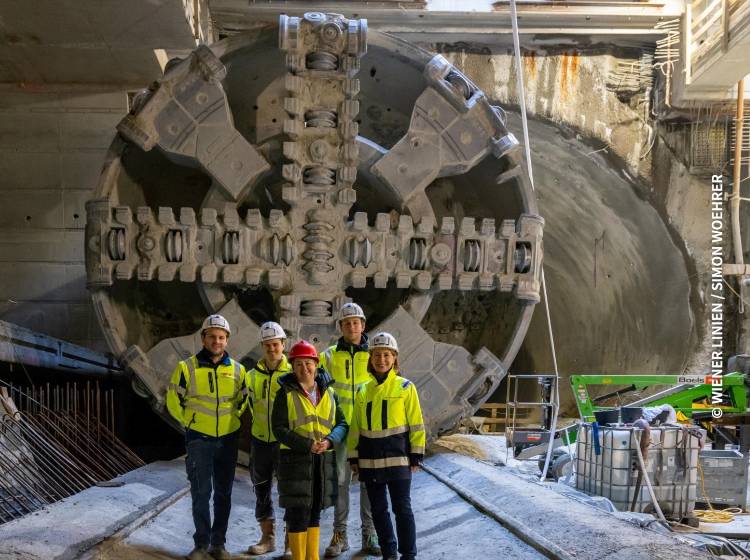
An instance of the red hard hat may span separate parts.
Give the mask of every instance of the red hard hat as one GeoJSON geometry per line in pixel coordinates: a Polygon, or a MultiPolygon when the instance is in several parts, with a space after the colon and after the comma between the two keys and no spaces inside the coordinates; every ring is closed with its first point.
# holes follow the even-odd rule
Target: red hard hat
{"type": "Polygon", "coordinates": [[[312,344],[305,340],[301,340],[292,346],[289,353],[289,360],[292,361],[297,358],[308,358],[313,359],[317,362],[319,362],[318,352],[312,344]]]}

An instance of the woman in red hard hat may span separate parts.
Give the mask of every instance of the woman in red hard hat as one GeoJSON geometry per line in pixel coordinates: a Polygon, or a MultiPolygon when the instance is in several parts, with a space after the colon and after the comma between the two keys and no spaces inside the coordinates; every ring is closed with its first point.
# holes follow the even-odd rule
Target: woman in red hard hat
{"type": "Polygon", "coordinates": [[[336,465],[333,446],[345,441],[348,430],[348,426],[333,389],[328,387],[333,381],[324,371],[318,369],[319,360],[317,351],[313,345],[303,340],[293,345],[288,355],[294,371],[279,378],[280,389],[274,402],[272,416],[273,433],[280,444],[278,478],[279,504],[286,510],[285,518],[293,560],[319,560],[320,512],[335,502],[337,487],[336,465]]]}

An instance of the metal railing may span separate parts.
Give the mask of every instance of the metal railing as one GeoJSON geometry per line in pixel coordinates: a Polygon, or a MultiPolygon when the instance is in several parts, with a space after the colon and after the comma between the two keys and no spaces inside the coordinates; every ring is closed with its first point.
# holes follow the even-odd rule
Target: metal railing
{"type": "Polygon", "coordinates": [[[521,456],[521,452],[524,448],[538,446],[549,441],[552,416],[552,408],[554,404],[552,398],[557,380],[554,374],[508,374],[506,384],[505,428],[506,446],[514,448],[514,453],[517,459],[521,456]],[[538,423],[534,424],[530,417],[534,412],[538,413],[538,423]]]}
{"type": "Polygon", "coordinates": [[[729,48],[730,38],[739,34],[741,30],[750,25],[750,3],[745,0],[693,0],[687,2],[685,15],[686,19],[685,26],[686,55],[685,76],[686,84],[691,84],[694,78],[699,75],[706,65],[713,61],[714,57],[726,52],[729,48]]]}

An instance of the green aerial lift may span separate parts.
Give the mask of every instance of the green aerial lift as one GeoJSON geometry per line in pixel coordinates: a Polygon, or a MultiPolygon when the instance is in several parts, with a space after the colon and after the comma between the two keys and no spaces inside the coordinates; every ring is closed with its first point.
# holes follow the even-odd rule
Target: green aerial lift
{"type": "MultiPolygon", "coordinates": [[[[747,407],[748,401],[745,374],[735,372],[721,376],[721,386],[715,385],[710,375],[652,374],[611,375],[603,374],[571,375],[569,379],[581,419],[586,422],[595,422],[595,411],[609,409],[613,407],[599,404],[617,398],[617,406],[640,407],[652,407],[668,403],[688,420],[701,422],[707,429],[710,425],[727,424],[741,424],[750,425],[750,415],[747,407]],[[619,398],[633,391],[657,386],[668,386],[663,390],[633,402],[619,402],[619,398]],[[593,398],[588,391],[591,386],[607,386],[618,389],[593,398]]],[[[549,439],[549,414],[543,416],[542,427],[535,429],[522,429],[512,430],[508,442],[516,448],[515,457],[521,459],[541,454],[546,450],[549,439]],[[537,439],[531,440],[530,435],[537,439]]],[[[559,448],[576,442],[578,425],[574,424],[555,430],[553,448],[559,448]]]]}
{"type": "Polygon", "coordinates": [[[574,396],[582,419],[587,422],[595,421],[594,411],[609,408],[596,404],[625,394],[631,391],[659,385],[669,385],[667,389],[634,402],[630,402],[626,406],[654,406],[669,404],[685,416],[692,419],[696,413],[706,413],[710,415],[713,410],[720,410],[722,414],[743,414],[747,412],[747,393],[744,374],[734,372],[721,377],[721,385],[715,385],[712,376],[690,375],[638,375],[571,375],[570,380],[574,396]],[[609,393],[593,398],[589,395],[589,387],[595,385],[600,386],[625,387],[609,393]],[[713,401],[718,397],[718,402],[713,401]]]}

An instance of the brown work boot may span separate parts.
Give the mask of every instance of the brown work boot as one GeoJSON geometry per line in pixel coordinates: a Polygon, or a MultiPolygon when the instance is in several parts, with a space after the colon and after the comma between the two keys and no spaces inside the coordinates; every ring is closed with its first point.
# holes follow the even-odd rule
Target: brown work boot
{"type": "Polygon", "coordinates": [[[249,547],[247,551],[249,555],[260,555],[272,552],[276,550],[275,545],[275,533],[274,520],[264,520],[260,522],[261,537],[258,543],[249,547]]]}
{"type": "Polygon", "coordinates": [[[349,549],[347,534],[345,531],[340,531],[334,530],[333,536],[329,545],[325,551],[325,558],[331,558],[338,557],[343,552],[349,549]]]}

